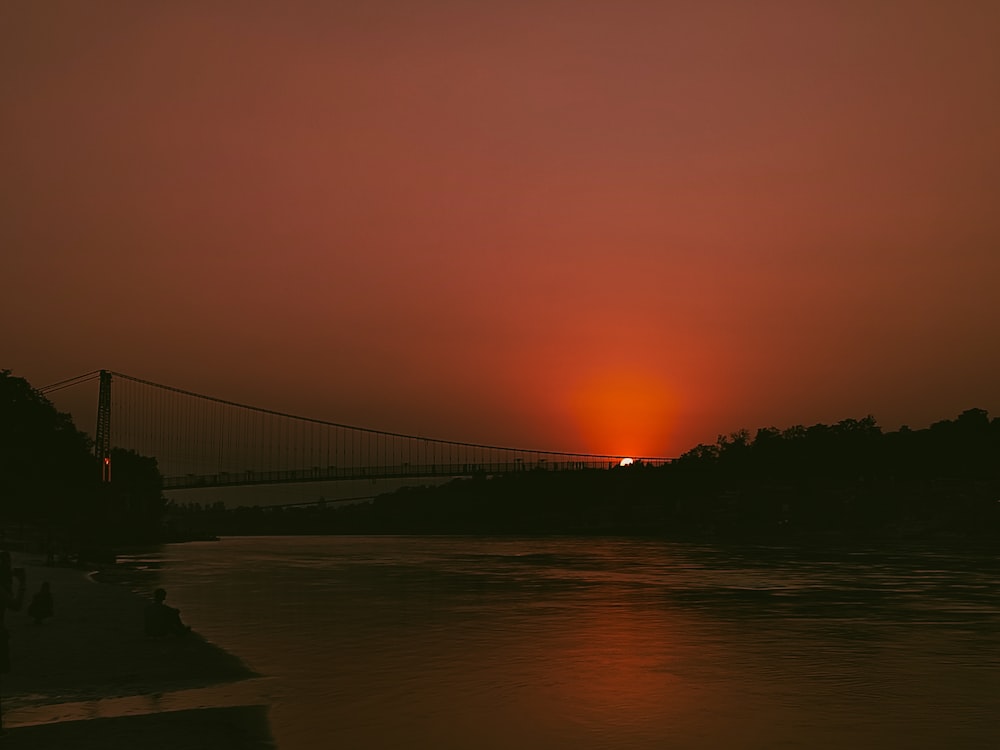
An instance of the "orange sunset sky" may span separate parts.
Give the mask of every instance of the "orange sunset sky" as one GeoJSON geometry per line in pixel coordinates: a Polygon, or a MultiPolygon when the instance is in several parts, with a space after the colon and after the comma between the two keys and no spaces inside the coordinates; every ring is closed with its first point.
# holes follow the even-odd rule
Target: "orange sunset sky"
{"type": "Polygon", "coordinates": [[[1000,416],[1000,3],[990,0],[659,2],[393,0],[69,2],[5,2],[0,9],[0,365],[40,386],[101,367],[248,404],[354,425],[440,438],[537,449],[670,456],[729,431],[875,416],[884,428],[922,427],[975,406],[1000,416]]]}

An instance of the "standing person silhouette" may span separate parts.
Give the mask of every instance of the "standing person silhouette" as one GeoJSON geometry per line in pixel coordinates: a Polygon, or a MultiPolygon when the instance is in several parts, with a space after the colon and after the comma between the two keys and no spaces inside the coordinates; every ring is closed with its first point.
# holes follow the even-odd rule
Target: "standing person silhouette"
{"type": "MultiPolygon", "coordinates": [[[[7,610],[20,611],[24,599],[26,580],[25,572],[22,568],[12,569],[10,554],[4,547],[0,552],[0,674],[7,674],[11,668],[11,663],[9,645],[9,633],[6,628],[5,617],[7,610]],[[13,585],[14,578],[17,580],[17,588],[15,592],[13,585]]],[[[2,706],[0,706],[0,733],[3,733],[2,712],[2,706]]]]}

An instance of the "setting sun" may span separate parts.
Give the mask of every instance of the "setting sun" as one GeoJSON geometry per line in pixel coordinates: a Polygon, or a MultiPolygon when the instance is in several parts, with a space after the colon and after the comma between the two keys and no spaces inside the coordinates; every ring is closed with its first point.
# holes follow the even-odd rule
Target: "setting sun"
{"type": "Polygon", "coordinates": [[[626,457],[621,459],[619,466],[628,466],[633,464],[634,460],[630,457],[626,457]]]}

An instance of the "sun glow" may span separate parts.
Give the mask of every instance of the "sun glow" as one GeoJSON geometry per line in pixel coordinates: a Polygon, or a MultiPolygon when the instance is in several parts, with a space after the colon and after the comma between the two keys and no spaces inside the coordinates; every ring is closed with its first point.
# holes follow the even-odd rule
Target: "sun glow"
{"type": "MultiPolygon", "coordinates": [[[[622,456],[647,455],[665,455],[674,410],[667,386],[655,377],[613,372],[593,376],[579,385],[572,397],[571,409],[590,450],[600,453],[622,456]]],[[[627,465],[633,462],[633,458],[624,458],[620,465],[627,465]]]]}
{"type": "Polygon", "coordinates": [[[635,462],[631,457],[626,457],[621,459],[619,466],[623,466],[622,467],[631,465],[635,462]]]}

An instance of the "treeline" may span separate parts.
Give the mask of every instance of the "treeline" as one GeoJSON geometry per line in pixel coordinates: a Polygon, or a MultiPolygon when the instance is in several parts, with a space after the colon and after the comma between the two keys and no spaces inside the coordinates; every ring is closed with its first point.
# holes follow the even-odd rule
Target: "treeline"
{"type": "Polygon", "coordinates": [[[817,536],[839,538],[995,537],[1000,526],[1000,421],[981,409],[969,409],[953,420],[938,422],[926,429],[883,432],[871,416],[809,427],[761,428],[752,435],[746,429],[720,437],[713,445],[699,445],[669,465],[656,467],[639,464],[610,470],[538,471],[454,481],[443,486],[406,488],[364,504],[277,508],[172,507],[167,517],[174,534],[427,533],[540,534],[635,534],[683,537],[727,537],[759,540],[817,536]]]}
{"type": "Polygon", "coordinates": [[[746,429],[720,437],[714,445],[700,445],[684,454],[673,466],[679,473],[715,482],[775,480],[801,483],[888,479],[995,479],[1000,471],[1000,419],[991,419],[984,409],[968,409],[955,419],[934,423],[928,429],[912,430],[905,426],[894,432],[883,433],[873,417],[844,420],[834,425],[817,424],[810,427],[797,426],[783,430],[772,427],[758,429],[753,438],[746,429]]]}
{"type": "Polygon", "coordinates": [[[60,412],[24,379],[13,376],[9,370],[0,370],[0,525],[7,538],[58,557],[79,558],[106,555],[112,547],[160,539],[165,501],[162,494],[162,480],[155,458],[116,448],[111,452],[113,483],[102,483],[100,468],[90,437],[75,427],[69,414],[60,412]]]}

